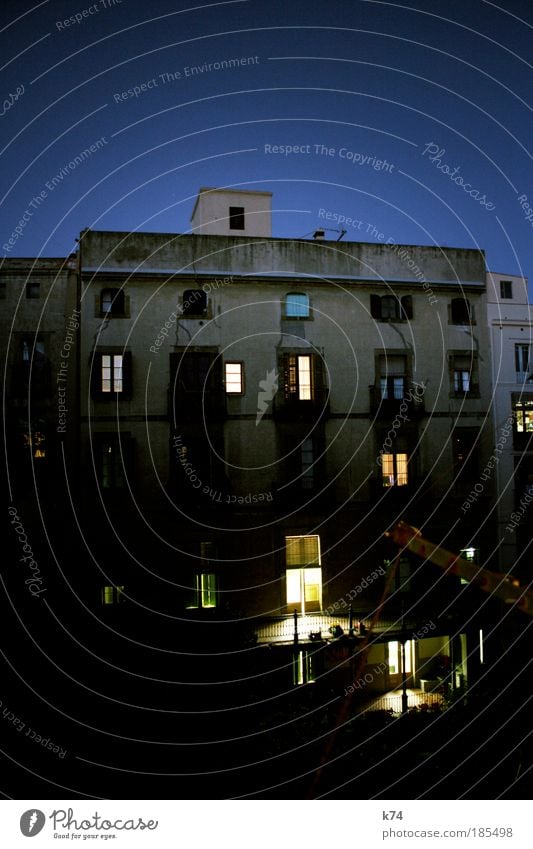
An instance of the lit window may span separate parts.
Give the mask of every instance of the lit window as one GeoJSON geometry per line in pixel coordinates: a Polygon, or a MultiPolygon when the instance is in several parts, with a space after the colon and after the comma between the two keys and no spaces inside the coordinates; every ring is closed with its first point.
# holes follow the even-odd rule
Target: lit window
{"type": "Polygon", "coordinates": [[[322,359],[318,354],[304,355],[292,354],[283,354],[283,387],[285,402],[316,401],[327,401],[327,389],[323,373],[323,364],[322,359]]]}
{"type": "Polygon", "coordinates": [[[404,486],[408,484],[408,455],[405,453],[383,453],[381,456],[382,480],[383,486],[387,487],[400,486],[404,486]]]}
{"type": "Polygon", "coordinates": [[[191,602],[187,605],[188,609],[209,608],[215,608],[217,605],[217,583],[215,573],[202,572],[195,575],[193,579],[193,590],[191,602]]]}
{"type": "Polygon", "coordinates": [[[527,380],[529,373],[530,349],[528,344],[519,343],[521,344],[515,344],[515,359],[516,381],[521,383],[527,380]]]}
{"type": "Polygon", "coordinates": [[[320,565],[320,539],[318,535],[294,536],[286,537],[286,582],[287,606],[291,609],[299,609],[302,613],[320,610],[322,606],[322,571],[320,565]]]}
{"type": "MultiPolygon", "coordinates": [[[[389,673],[393,675],[398,674],[402,672],[402,647],[400,642],[396,641],[392,641],[387,644],[388,648],[388,659],[389,673]]],[[[410,674],[414,666],[413,659],[413,654],[414,648],[413,641],[410,640],[405,642],[405,673],[410,674]]]]}
{"type": "Polygon", "coordinates": [[[309,652],[303,651],[299,651],[293,658],[293,685],[301,685],[305,683],[310,683],[315,681],[312,660],[312,656],[309,652]]]}
{"type": "Polygon", "coordinates": [[[310,313],[309,306],[309,298],[307,294],[303,293],[290,293],[286,295],[285,304],[285,317],[290,318],[308,318],[310,313]]]}
{"type": "Polygon", "coordinates": [[[101,391],[105,393],[121,393],[123,390],[123,359],[122,355],[108,355],[104,354],[101,358],[101,391]]]}
{"type": "Polygon", "coordinates": [[[243,394],[243,364],[239,362],[225,362],[225,385],[227,394],[243,394]]]}
{"type": "Polygon", "coordinates": [[[124,599],[123,598],[124,586],[105,585],[102,589],[102,603],[104,606],[122,603],[124,599]]]}
{"type": "Polygon", "coordinates": [[[298,356],[298,396],[299,400],[311,400],[312,395],[311,394],[311,358],[308,356],[298,356]]]}
{"type": "Polygon", "coordinates": [[[24,434],[24,445],[31,450],[33,458],[38,460],[46,458],[46,437],[44,433],[39,431],[32,431],[34,432],[24,434]]]}
{"type": "Polygon", "coordinates": [[[101,314],[104,315],[123,316],[125,303],[124,292],[120,289],[112,288],[102,289],[100,303],[101,314]]]}
{"type": "Polygon", "coordinates": [[[229,228],[235,230],[245,230],[245,208],[241,207],[229,206],[229,228]]]}
{"type": "Polygon", "coordinates": [[[533,432],[533,396],[524,396],[522,399],[514,404],[514,408],[515,428],[517,433],[527,433],[529,434],[533,432]]]}
{"type": "Polygon", "coordinates": [[[512,281],[508,280],[500,280],[500,295],[501,299],[513,299],[512,288],[512,281]]]}

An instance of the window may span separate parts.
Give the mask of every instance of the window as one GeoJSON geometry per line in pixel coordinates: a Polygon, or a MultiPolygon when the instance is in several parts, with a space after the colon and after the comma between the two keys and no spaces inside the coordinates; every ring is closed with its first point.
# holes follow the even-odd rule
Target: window
{"type": "Polygon", "coordinates": [[[413,318],[413,313],[412,296],[408,295],[399,298],[394,295],[379,296],[377,295],[370,295],[371,316],[379,320],[388,321],[408,320],[413,318]]]}
{"type": "Polygon", "coordinates": [[[235,230],[245,230],[245,208],[243,207],[229,206],[229,228],[235,230]]]}
{"type": "Polygon", "coordinates": [[[516,382],[521,383],[528,379],[530,368],[530,354],[529,356],[530,349],[528,344],[515,344],[515,360],[516,382]]]}
{"type": "Polygon", "coordinates": [[[384,487],[395,487],[406,486],[408,483],[408,457],[407,453],[382,453],[381,459],[382,483],[384,487]]]}
{"type": "Polygon", "coordinates": [[[109,436],[98,440],[97,450],[99,457],[99,482],[102,489],[107,490],[122,489],[125,485],[125,474],[123,454],[121,451],[121,446],[117,436],[109,436]]]}
{"type": "Polygon", "coordinates": [[[477,382],[477,356],[474,352],[450,353],[450,374],[452,395],[456,397],[462,397],[466,395],[473,396],[477,396],[479,392],[479,388],[477,382]]]}
{"type": "Polygon", "coordinates": [[[297,319],[309,318],[310,314],[309,301],[308,295],[304,293],[287,293],[285,300],[285,317],[297,319]]]}
{"type": "Polygon", "coordinates": [[[33,458],[37,460],[42,460],[46,458],[46,434],[42,431],[34,431],[24,433],[24,445],[26,449],[31,451],[33,458]]]}
{"type": "Polygon", "coordinates": [[[322,377],[322,359],[317,355],[285,354],[283,360],[284,386],[285,400],[290,401],[306,401],[317,400],[320,391],[325,389],[322,377]]]}
{"type": "Polygon", "coordinates": [[[320,539],[318,535],[308,535],[304,536],[285,536],[286,552],[286,588],[287,606],[289,610],[297,609],[302,613],[321,610],[322,606],[322,572],[320,564],[320,539]]]}
{"type": "Polygon", "coordinates": [[[213,608],[217,607],[217,585],[216,574],[212,572],[200,572],[193,576],[192,597],[190,602],[187,606],[188,609],[213,608]]]}
{"type": "Polygon", "coordinates": [[[26,294],[26,298],[31,299],[38,299],[40,296],[40,281],[28,281],[25,288],[26,294]]]}
{"type": "Polygon", "coordinates": [[[113,397],[127,398],[131,393],[131,356],[130,352],[117,353],[111,352],[96,352],[91,367],[92,393],[95,398],[101,400],[113,397]]]}
{"type": "Polygon", "coordinates": [[[301,444],[301,485],[303,489],[312,489],[315,483],[314,476],[315,467],[314,464],[314,444],[312,438],[306,438],[301,444]]]}
{"type": "Polygon", "coordinates": [[[460,429],[455,429],[453,436],[453,472],[458,481],[471,481],[478,478],[478,449],[477,440],[480,432],[476,430],[460,429]]]}
{"type": "Polygon", "coordinates": [[[514,444],[516,448],[524,447],[533,433],[533,395],[523,395],[521,396],[515,395],[513,399],[514,435],[514,444]]]}
{"type": "Polygon", "coordinates": [[[414,645],[413,641],[409,640],[405,642],[405,670],[402,670],[402,644],[398,641],[392,641],[387,644],[388,658],[389,674],[395,675],[405,671],[406,674],[410,674],[414,668],[414,645]]]}
{"type": "Polygon", "coordinates": [[[305,651],[298,651],[293,658],[293,683],[295,686],[313,682],[315,681],[312,659],[312,653],[305,651]]]}
{"type": "Polygon", "coordinates": [[[207,317],[207,293],[202,289],[191,289],[184,291],[182,305],[182,317],[207,317]]]}
{"type": "Polygon", "coordinates": [[[405,356],[389,355],[379,355],[379,375],[380,395],[382,400],[402,400],[405,396],[405,389],[407,370],[407,360],[405,356]]]}
{"type": "Polygon", "coordinates": [[[473,311],[470,302],[465,298],[456,298],[451,300],[450,311],[450,320],[452,324],[459,324],[461,325],[474,323],[473,318],[473,311]]]}
{"type": "Polygon", "coordinates": [[[6,299],[6,282],[4,281],[0,281],[0,299],[6,299]]]}
{"type": "Polygon", "coordinates": [[[112,316],[125,316],[125,298],[123,290],[114,288],[106,288],[101,291],[100,300],[100,311],[101,315],[112,316]]]}
{"type": "Polygon", "coordinates": [[[37,337],[33,334],[26,334],[19,338],[18,358],[12,373],[12,393],[16,396],[24,395],[30,391],[33,398],[42,399],[52,394],[51,371],[51,365],[46,353],[45,339],[37,337]],[[31,388],[30,385],[30,372],[31,374],[31,388]]]}
{"type": "Polygon", "coordinates": [[[240,362],[226,362],[224,367],[225,369],[225,385],[227,394],[236,395],[244,394],[244,381],[243,364],[240,362]]]}
{"type": "Polygon", "coordinates": [[[500,280],[500,295],[501,299],[513,299],[512,288],[512,281],[508,280],[500,280]]]}
{"type": "Polygon", "coordinates": [[[124,599],[123,595],[124,591],[124,586],[105,585],[102,589],[101,597],[103,606],[114,605],[122,603],[124,599]]]}

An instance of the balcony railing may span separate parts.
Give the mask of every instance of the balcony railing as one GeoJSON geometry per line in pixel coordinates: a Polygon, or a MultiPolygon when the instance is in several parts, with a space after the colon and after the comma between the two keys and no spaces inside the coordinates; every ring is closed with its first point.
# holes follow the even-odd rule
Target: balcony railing
{"type": "MultiPolygon", "coordinates": [[[[334,615],[324,612],[301,615],[299,613],[296,620],[296,628],[299,642],[306,642],[311,640],[311,634],[316,641],[319,633],[322,640],[331,640],[340,635],[332,633],[329,629],[339,625],[345,635],[349,634],[350,619],[348,614],[334,615]]],[[[260,623],[255,630],[259,643],[294,643],[295,631],[295,621],[294,614],[288,614],[284,616],[269,618],[260,623]]],[[[390,634],[391,639],[396,638],[401,630],[401,620],[381,619],[373,628],[373,634],[390,634]]],[[[371,623],[369,619],[354,612],[352,620],[356,633],[360,633],[361,624],[364,632],[369,630],[371,623]]]]}
{"type": "Polygon", "coordinates": [[[376,385],[369,385],[370,398],[369,402],[371,414],[378,418],[383,419],[392,419],[401,412],[411,419],[425,415],[425,406],[423,396],[416,393],[416,387],[412,387],[406,386],[402,393],[396,392],[391,398],[392,393],[387,393],[387,397],[383,397],[383,393],[381,387],[376,385]]]}
{"type": "Polygon", "coordinates": [[[308,400],[301,400],[296,393],[287,393],[283,391],[278,392],[274,398],[272,411],[273,417],[279,420],[294,421],[313,421],[328,415],[329,411],[329,392],[327,388],[321,389],[314,389],[312,398],[308,400]]]}

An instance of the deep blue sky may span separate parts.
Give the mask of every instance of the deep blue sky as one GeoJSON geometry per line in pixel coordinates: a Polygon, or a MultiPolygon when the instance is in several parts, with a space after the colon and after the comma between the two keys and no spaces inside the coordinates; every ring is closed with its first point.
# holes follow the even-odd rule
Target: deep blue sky
{"type": "Polygon", "coordinates": [[[0,143],[2,167],[0,221],[1,244],[5,244],[26,212],[25,223],[6,256],[63,256],[75,247],[74,239],[82,228],[187,232],[195,194],[200,186],[242,185],[274,191],[273,234],[301,238],[320,226],[319,208],[359,220],[360,228],[349,227],[345,239],[375,241],[375,229],[397,242],[485,247],[490,269],[533,277],[533,228],[518,200],[524,194],[533,209],[530,144],[532,135],[530,98],[533,9],[530,2],[470,0],[383,2],[379,0],[249,0],[211,4],[166,0],[148,4],[139,0],[47,0],[37,3],[3,1],[1,12],[1,99],[0,143]],[[422,152],[430,142],[446,152],[439,159],[495,207],[488,209],[468,194],[422,152]],[[255,64],[186,77],[184,68],[240,57],[259,57],[255,64]],[[380,170],[342,158],[341,150],[389,162],[391,168],[380,170]],[[265,153],[265,145],[304,145],[307,152],[286,156],[265,153]],[[73,171],[67,163],[100,138],[100,148],[73,171]],[[121,98],[123,92],[154,80],[138,97],[121,98]],[[51,190],[45,185],[66,168],[62,182],[51,190]],[[66,26],[62,21],[86,10],[81,22],[66,26]],[[315,153],[315,144],[333,148],[333,156],[315,153]],[[42,204],[31,206],[32,198],[42,192],[42,204]]]}

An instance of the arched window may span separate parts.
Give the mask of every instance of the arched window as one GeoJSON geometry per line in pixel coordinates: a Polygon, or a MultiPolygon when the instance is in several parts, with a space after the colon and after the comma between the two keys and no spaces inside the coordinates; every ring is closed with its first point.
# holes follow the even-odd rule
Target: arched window
{"type": "Polygon", "coordinates": [[[125,300],[123,290],[114,288],[107,288],[102,290],[101,294],[100,307],[102,315],[124,316],[124,310],[125,300]]]}
{"type": "Polygon", "coordinates": [[[309,304],[309,298],[307,294],[303,293],[287,293],[285,301],[285,317],[290,318],[308,318],[310,313],[309,304]]]}

